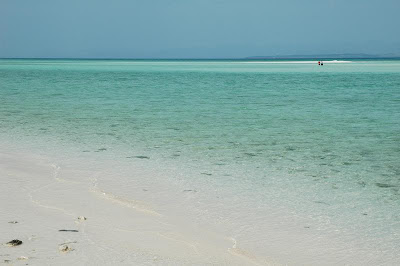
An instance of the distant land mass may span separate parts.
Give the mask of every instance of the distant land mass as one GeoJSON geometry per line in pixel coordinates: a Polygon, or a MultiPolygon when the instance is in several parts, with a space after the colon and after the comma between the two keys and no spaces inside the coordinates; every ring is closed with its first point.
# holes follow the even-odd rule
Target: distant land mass
{"type": "Polygon", "coordinates": [[[252,56],[244,58],[246,59],[389,59],[396,58],[396,59],[400,58],[400,54],[394,54],[396,53],[377,55],[370,54],[356,53],[349,53],[345,54],[327,54],[305,55],[285,55],[263,56],[252,56]]]}

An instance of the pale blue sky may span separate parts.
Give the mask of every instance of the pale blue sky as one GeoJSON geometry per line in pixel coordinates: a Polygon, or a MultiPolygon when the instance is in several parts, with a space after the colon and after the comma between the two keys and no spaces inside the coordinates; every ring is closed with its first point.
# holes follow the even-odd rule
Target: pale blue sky
{"type": "Polygon", "coordinates": [[[112,0],[63,0],[0,0],[0,57],[76,57],[125,58],[232,58],[261,55],[310,54],[333,53],[400,53],[400,0],[246,0],[241,1],[235,0],[112,0]]]}

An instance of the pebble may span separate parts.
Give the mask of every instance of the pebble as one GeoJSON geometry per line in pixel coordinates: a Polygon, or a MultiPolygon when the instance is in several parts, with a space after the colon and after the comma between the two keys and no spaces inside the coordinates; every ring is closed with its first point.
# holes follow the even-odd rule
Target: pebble
{"type": "Polygon", "coordinates": [[[79,215],[78,220],[83,221],[87,220],[87,218],[83,216],[80,216],[79,215]]]}
{"type": "Polygon", "coordinates": [[[59,247],[59,251],[62,252],[66,253],[75,250],[73,249],[67,245],[65,244],[60,246],[59,247]]]}
{"type": "Polygon", "coordinates": [[[12,240],[7,243],[6,244],[6,245],[11,246],[18,246],[22,244],[23,242],[21,240],[15,239],[13,240],[12,240]]]}

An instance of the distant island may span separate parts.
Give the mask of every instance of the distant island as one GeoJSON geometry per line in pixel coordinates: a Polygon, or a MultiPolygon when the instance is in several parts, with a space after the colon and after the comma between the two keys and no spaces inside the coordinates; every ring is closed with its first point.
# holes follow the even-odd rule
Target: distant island
{"type": "Polygon", "coordinates": [[[376,55],[359,53],[349,53],[345,54],[327,54],[305,55],[285,55],[263,56],[252,56],[244,58],[246,59],[253,59],[251,60],[258,59],[389,59],[400,58],[400,54],[391,53],[391,54],[376,55]]]}

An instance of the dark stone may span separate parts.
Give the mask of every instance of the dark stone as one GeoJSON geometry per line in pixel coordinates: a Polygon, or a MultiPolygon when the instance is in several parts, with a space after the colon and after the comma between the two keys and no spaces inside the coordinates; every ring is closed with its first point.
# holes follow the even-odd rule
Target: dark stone
{"type": "Polygon", "coordinates": [[[22,244],[23,242],[21,240],[15,239],[13,240],[8,242],[7,245],[12,246],[18,246],[22,244]]]}
{"type": "Polygon", "coordinates": [[[376,183],[376,186],[383,188],[390,188],[395,187],[397,186],[383,183],[376,183]]]}
{"type": "Polygon", "coordinates": [[[72,230],[64,229],[60,229],[59,232],[80,232],[77,230],[72,230]]]}
{"type": "Polygon", "coordinates": [[[135,156],[135,158],[144,159],[150,159],[150,157],[146,156],[135,156]]]}
{"type": "Polygon", "coordinates": [[[209,173],[202,172],[202,173],[200,174],[205,175],[211,176],[213,174],[209,173]]]}

